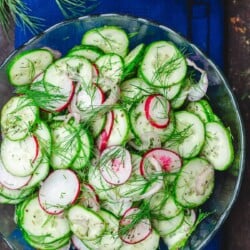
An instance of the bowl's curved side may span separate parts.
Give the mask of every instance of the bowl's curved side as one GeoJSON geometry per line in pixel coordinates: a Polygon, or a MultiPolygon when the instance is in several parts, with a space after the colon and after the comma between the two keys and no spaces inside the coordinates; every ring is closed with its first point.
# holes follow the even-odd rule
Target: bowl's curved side
{"type": "MultiPolygon", "coordinates": [[[[216,183],[214,193],[207,203],[203,206],[203,210],[209,212],[214,212],[200,224],[189,241],[187,249],[202,249],[212,237],[226,219],[237,197],[239,191],[245,163],[245,139],[242,121],[237,103],[229,86],[219,69],[195,46],[167,27],[150,22],[144,19],[128,16],[123,16],[115,14],[102,14],[104,15],[87,16],[57,24],[32,39],[10,55],[3,64],[0,71],[0,76],[2,80],[0,87],[1,92],[4,85],[8,86],[8,82],[5,71],[7,64],[12,57],[24,50],[46,46],[60,51],[64,54],[72,47],[77,44],[80,44],[83,33],[92,28],[107,25],[116,25],[121,27],[126,30],[129,35],[131,48],[140,43],[148,44],[153,41],[160,40],[169,40],[175,43],[188,57],[192,59],[208,72],[209,84],[208,95],[211,104],[215,112],[222,118],[223,122],[226,126],[230,127],[234,141],[235,149],[235,159],[229,171],[216,173],[216,183]]],[[[0,100],[0,107],[4,106],[3,105],[12,94],[11,88],[4,89],[5,98],[0,100]]],[[[4,218],[0,218],[6,222],[12,220],[13,214],[9,213],[4,218]]],[[[9,243],[18,249],[18,241],[11,239],[9,243]]],[[[1,233],[7,238],[9,231],[4,232],[5,228],[1,228],[1,233]]],[[[0,205],[0,212],[4,210],[4,206],[0,205]]],[[[13,222],[11,225],[13,231],[15,227],[13,222]]]]}

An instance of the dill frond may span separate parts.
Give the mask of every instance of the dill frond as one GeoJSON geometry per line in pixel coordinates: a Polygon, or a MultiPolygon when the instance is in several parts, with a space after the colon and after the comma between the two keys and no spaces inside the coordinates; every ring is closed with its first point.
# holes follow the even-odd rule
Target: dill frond
{"type": "Polygon", "coordinates": [[[8,30],[9,30],[12,23],[12,21],[17,25],[24,28],[25,27],[33,34],[40,32],[43,26],[42,23],[43,19],[36,17],[31,15],[31,11],[28,7],[23,1],[19,0],[2,0],[0,3],[0,26],[1,26],[4,33],[8,36],[8,30]]]}
{"type": "Polygon", "coordinates": [[[89,12],[95,8],[99,5],[99,1],[97,0],[55,0],[60,10],[66,19],[67,18],[78,17],[87,13],[88,12],[89,12]]]}

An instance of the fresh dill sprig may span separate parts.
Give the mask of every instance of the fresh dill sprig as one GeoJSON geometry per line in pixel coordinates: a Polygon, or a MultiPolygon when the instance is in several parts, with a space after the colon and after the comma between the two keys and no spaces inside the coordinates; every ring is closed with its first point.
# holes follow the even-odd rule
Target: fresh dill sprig
{"type": "Polygon", "coordinates": [[[8,30],[9,30],[13,20],[16,25],[23,27],[27,27],[27,28],[30,32],[34,34],[38,33],[41,29],[43,25],[42,26],[42,21],[43,19],[30,15],[31,10],[28,7],[22,0],[2,0],[0,3],[0,25],[2,28],[3,32],[7,35],[8,35],[8,30]]]}
{"type": "Polygon", "coordinates": [[[95,8],[99,5],[99,1],[97,0],[55,0],[60,10],[66,19],[67,18],[78,17],[87,13],[88,12],[89,12],[95,8]]]}
{"type": "Polygon", "coordinates": [[[127,234],[137,226],[142,220],[146,219],[150,219],[150,205],[148,201],[144,201],[138,208],[139,208],[138,212],[132,214],[126,217],[126,219],[129,219],[130,221],[131,222],[125,225],[121,225],[120,223],[120,226],[118,230],[118,234],[121,236],[123,236],[127,234]]]}
{"type": "MultiPolygon", "coordinates": [[[[52,94],[45,90],[45,87],[43,86],[43,82],[35,82],[37,83],[33,83],[34,88],[29,88],[25,86],[26,87],[20,87],[16,88],[16,93],[19,94],[24,94],[32,100],[37,106],[41,108],[45,108],[49,106],[49,108],[51,108],[50,105],[51,103],[55,103],[57,101],[61,101],[66,99],[66,96],[58,94],[52,94]],[[35,87],[35,86],[39,86],[40,87],[35,87]]],[[[51,87],[48,88],[52,88],[53,84],[51,87]]],[[[56,91],[52,91],[54,92],[56,93],[56,91]]]]}
{"type": "MultiPolygon", "coordinates": [[[[33,15],[31,9],[21,0],[0,0],[0,25],[4,33],[7,35],[13,21],[17,25],[23,28],[27,28],[31,33],[35,35],[42,31],[43,27],[44,27],[43,22],[46,21],[42,18],[37,17],[33,15]]],[[[63,16],[67,19],[81,16],[94,9],[99,5],[99,0],[55,0],[56,3],[63,16]]]]}

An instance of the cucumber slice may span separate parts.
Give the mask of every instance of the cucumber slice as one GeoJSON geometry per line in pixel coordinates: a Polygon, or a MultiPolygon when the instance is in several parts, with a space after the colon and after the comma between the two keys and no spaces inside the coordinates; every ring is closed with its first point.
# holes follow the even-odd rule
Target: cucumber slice
{"type": "Polygon", "coordinates": [[[128,37],[125,31],[122,29],[118,27],[114,26],[105,26],[93,29],[92,29],[86,32],[83,36],[82,40],[82,44],[93,45],[99,48],[105,52],[106,53],[115,53],[123,57],[127,54],[128,46],[129,42],[128,37]]]}
{"type": "Polygon", "coordinates": [[[121,87],[120,85],[121,91],[121,100],[126,103],[132,104],[141,98],[142,98],[143,95],[148,95],[152,92],[152,88],[149,87],[148,84],[146,84],[144,80],[140,78],[131,78],[121,83],[121,87]]]}
{"type": "Polygon", "coordinates": [[[41,161],[38,166],[33,173],[31,179],[27,185],[23,187],[24,190],[29,189],[38,185],[48,176],[50,170],[49,161],[48,157],[44,155],[41,161]]]}
{"type": "Polygon", "coordinates": [[[95,138],[100,135],[101,131],[103,130],[106,123],[107,117],[104,115],[98,114],[94,117],[93,118],[88,125],[89,125],[89,129],[91,133],[91,135],[95,138]]]}
{"type": "MultiPolygon", "coordinates": [[[[94,249],[98,249],[115,250],[119,250],[122,244],[122,242],[118,235],[119,222],[117,218],[112,214],[110,212],[103,210],[101,210],[97,213],[104,219],[106,226],[105,234],[100,238],[102,239],[97,239],[93,241],[92,240],[91,248],[94,249]]],[[[83,241],[89,245],[89,240],[88,243],[85,241],[83,241]]]]}
{"type": "Polygon", "coordinates": [[[178,49],[172,43],[165,41],[158,41],[150,44],[146,49],[146,51],[140,67],[140,73],[145,81],[149,84],[155,87],[160,87],[162,88],[169,87],[174,84],[181,82],[184,77],[185,77],[187,69],[186,61],[184,57],[178,49]]]}
{"type": "Polygon", "coordinates": [[[171,137],[166,142],[164,146],[166,148],[171,149],[175,151],[180,154],[183,158],[191,158],[197,156],[202,148],[205,140],[205,130],[204,125],[197,115],[191,113],[186,111],[179,111],[175,113],[176,128],[175,131],[171,137]]]}
{"type": "Polygon", "coordinates": [[[89,62],[95,62],[99,56],[103,55],[103,51],[97,47],[96,46],[88,45],[79,45],[74,47],[68,52],[67,56],[82,56],[89,60],[91,61],[89,62]]]}
{"type": "Polygon", "coordinates": [[[232,142],[232,138],[229,130],[226,128],[221,123],[215,122],[210,122],[205,125],[206,134],[205,143],[202,149],[201,154],[203,156],[213,165],[216,170],[221,170],[219,171],[225,170],[230,166],[233,161],[234,157],[234,151],[232,142]]]}
{"type": "Polygon", "coordinates": [[[99,57],[95,63],[98,69],[99,74],[97,78],[97,84],[100,85],[101,89],[105,92],[108,90],[114,85],[121,81],[123,73],[124,64],[123,60],[120,56],[116,54],[110,53],[99,57]]]}
{"type": "Polygon", "coordinates": [[[159,220],[163,220],[170,219],[176,216],[182,211],[182,207],[177,203],[176,202],[172,196],[168,196],[164,191],[160,191],[150,198],[150,209],[153,216],[159,220]]]}
{"type": "Polygon", "coordinates": [[[54,169],[59,169],[66,168],[70,167],[72,162],[74,161],[78,154],[80,149],[80,144],[79,131],[77,131],[74,127],[69,124],[66,124],[62,122],[56,122],[51,124],[50,129],[51,127],[52,143],[52,152],[51,156],[50,161],[51,164],[54,169]]]}
{"type": "Polygon", "coordinates": [[[82,206],[78,205],[73,205],[68,211],[68,218],[70,225],[71,230],[79,239],[84,240],[94,240],[98,237],[99,237],[104,233],[106,226],[104,221],[103,218],[93,211],[82,206]]]}
{"type": "Polygon", "coordinates": [[[145,44],[139,44],[132,50],[129,53],[124,59],[124,73],[123,77],[125,77],[135,69],[135,68],[139,63],[142,57],[144,52],[145,44]]]}
{"type": "Polygon", "coordinates": [[[200,101],[193,101],[195,102],[191,102],[187,105],[186,110],[197,115],[200,118],[203,123],[207,123],[209,120],[209,115],[205,108],[200,101]]]}
{"type": "Polygon", "coordinates": [[[15,176],[28,176],[32,174],[40,163],[42,159],[39,148],[38,140],[33,136],[29,136],[23,140],[17,141],[12,141],[6,138],[2,141],[1,152],[2,161],[5,167],[8,172],[15,176]]]}
{"type": "Polygon", "coordinates": [[[7,68],[7,71],[10,83],[14,85],[19,86],[29,84],[31,84],[34,78],[41,73],[52,63],[54,58],[52,53],[45,49],[33,49],[35,50],[30,50],[22,52],[13,59],[9,64],[7,68]]]}
{"type": "Polygon", "coordinates": [[[2,132],[5,136],[11,140],[21,140],[25,138],[32,129],[33,125],[36,123],[38,116],[38,109],[33,101],[25,96],[15,96],[10,99],[4,106],[1,113],[1,126],[2,132]]]}
{"type": "Polygon", "coordinates": [[[19,204],[25,200],[25,196],[24,198],[11,199],[1,195],[0,193],[0,204],[9,204],[14,205],[19,204]]]}
{"type": "Polygon", "coordinates": [[[27,234],[37,236],[37,237],[41,236],[53,238],[51,241],[59,239],[64,237],[70,233],[70,229],[69,224],[67,220],[64,216],[49,215],[42,209],[40,205],[37,197],[33,197],[35,198],[31,198],[23,208],[23,217],[21,218],[20,225],[21,227],[27,234]]]}
{"type": "Polygon", "coordinates": [[[187,210],[184,217],[183,222],[179,228],[173,232],[163,237],[163,239],[166,244],[167,245],[169,250],[175,250],[181,248],[185,245],[188,238],[192,232],[195,224],[196,218],[195,212],[192,210],[187,210]]]}
{"type": "Polygon", "coordinates": [[[177,215],[169,219],[162,220],[158,219],[153,219],[153,225],[156,230],[157,230],[160,235],[161,236],[165,236],[171,233],[172,233],[180,227],[183,222],[184,218],[184,212],[182,211],[177,215]]]}
{"type": "Polygon", "coordinates": [[[213,166],[209,164],[207,160],[200,158],[193,158],[184,165],[176,180],[175,187],[175,199],[181,206],[191,208],[199,206],[205,202],[210,196],[213,190],[214,184],[214,171],[213,166]]]}
{"type": "Polygon", "coordinates": [[[12,201],[16,201],[20,202],[21,201],[30,195],[34,192],[34,188],[24,189],[19,189],[15,190],[9,189],[5,187],[2,185],[0,185],[0,195],[3,197],[12,201]]]}
{"type": "Polygon", "coordinates": [[[89,163],[91,155],[92,155],[93,143],[93,142],[88,132],[84,129],[80,129],[79,133],[80,143],[80,149],[78,154],[77,155],[77,156],[71,165],[72,168],[76,170],[83,169],[89,163]]]}

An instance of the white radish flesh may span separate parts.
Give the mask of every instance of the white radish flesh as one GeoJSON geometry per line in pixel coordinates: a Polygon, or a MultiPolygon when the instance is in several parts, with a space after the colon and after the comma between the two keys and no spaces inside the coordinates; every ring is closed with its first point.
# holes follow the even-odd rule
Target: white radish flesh
{"type": "Polygon", "coordinates": [[[89,249],[76,235],[72,235],[71,240],[74,246],[77,250],[89,250],[89,249]]]}
{"type": "Polygon", "coordinates": [[[136,221],[139,213],[143,213],[142,212],[139,208],[129,208],[124,214],[121,220],[120,221],[120,230],[118,231],[123,232],[124,228],[128,227],[128,230],[124,230],[125,233],[120,234],[120,238],[126,243],[131,244],[135,244],[140,242],[144,240],[150,235],[152,231],[152,227],[149,219],[147,218],[143,218],[139,221],[140,222],[136,221]],[[130,224],[134,224],[134,226],[130,228],[130,224]]]}
{"type": "Polygon", "coordinates": [[[195,69],[199,72],[201,73],[200,79],[199,79],[198,83],[191,85],[190,90],[189,88],[188,99],[190,101],[197,101],[203,98],[206,94],[208,86],[209,85],[208,82],[207,72],[199,67],[191,60],[187,58],[186,60],[187,64],[195,69]]]}
{"type": "Polygon", "coordinates": [[[41,187],[39,191],[39,201],[41,206],[47,213],[52,214],[58,214],[64,211],[67,206],[75,202],[77,198],[80,191],[80,183],[78,178],[74,172],[70,170],[66,169],[60,169],[62,170],[57,170],[51,173],[44,182],[41,187]]]}
{"type": "Polygon", "coordinates": [[[159,163],[163,171],[173,173],[178,172],[182,165],[182,161],[180,156],[176,153],[170,150],[165,149],[161,148],[156,148],[151,150],[150,150],[144,154],[143,158],[142,158],[140,166],[141,174],[146,177],[147,175],[152,173],[153,171],[154,173],[154,169],[152,170],[150,166],[150,162],[147,160],[151,157],[157,160],[159,163]]]}
{"type": "Polygon", "coordinates": [[[144,110],[145,112],[145,116],[152,126],[157,128],[162,129],[167,127],[170,121],[169,116],[170,109],[170,105],[169,101],[162,96],[160,95],[151,95],[149,96],[148,96],[145,102],[144,110]]]}
{"type": "Polygon", "coordinates": [[[120,185],[126,182],[129,178],[132,172],[132,168],[131,157],[129,151],[124,148],[120,146],[111,146],[113,147],[109,147],[103,151],[100,160],[100,170],[103,177],[108,183],[116,185],[120,185]]]}
{"type": "Polygon", "coordinates": [[[25,140],[15,141],[11,141],[6,138],[2,141],[1,151],[2,161],[5,167],[10,174],[23,177],[24,176],[28,176],[32,174],[35,170],[39,162],[37,163],[37,159],[40,154],[39,146],[37,138],[34,136],[29,136],[24,139],[25,140]]]}
{"type": "Polygon", "coordinates": [[[32,176],[31,175],[23,177],[21,177],[15,176],[9,173],[5,168],[1,160],[0,161],[0,183],[4,186],[9,189],[19,189],[23,187],[28,184],[28,183],[31,179],[32,176]]]}

